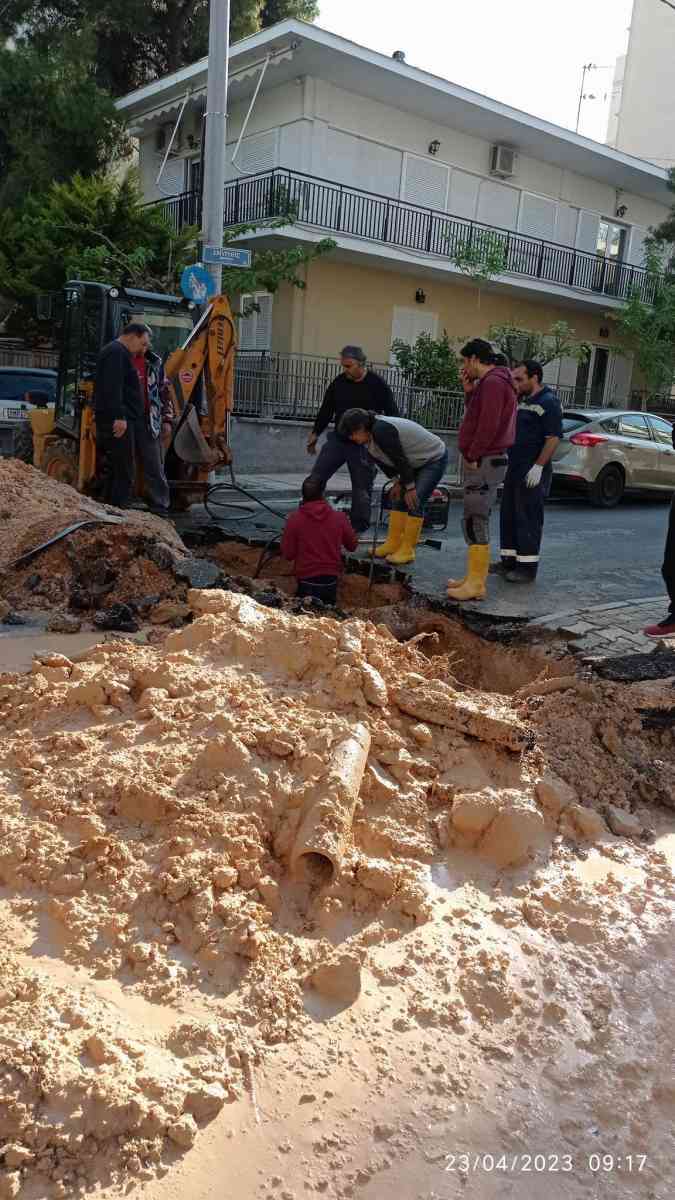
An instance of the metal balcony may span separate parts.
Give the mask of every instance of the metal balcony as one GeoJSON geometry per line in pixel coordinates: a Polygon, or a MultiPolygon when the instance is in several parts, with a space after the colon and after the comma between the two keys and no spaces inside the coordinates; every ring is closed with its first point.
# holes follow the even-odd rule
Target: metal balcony
{"type": "MultiPolygon", "coordinates": [[[[225,186],[225,228],[288,217],[296,223],[330,234],[340,234],[417,253],[434,261],[451,263],[457,254],[470,248],[478,252],[501,250],[504,274],[569,288],[573,291],[605,296],[624,301],[636,292],[644,302],[653,303],[659,277],[642,268],[563,245],[550,242],[284,169],[277,169],[231,182],[225,186]]],[[[200,197],[198,192],[187,192],[159,202],[177,230],[192,224],[201,224],[200,197]]]]}

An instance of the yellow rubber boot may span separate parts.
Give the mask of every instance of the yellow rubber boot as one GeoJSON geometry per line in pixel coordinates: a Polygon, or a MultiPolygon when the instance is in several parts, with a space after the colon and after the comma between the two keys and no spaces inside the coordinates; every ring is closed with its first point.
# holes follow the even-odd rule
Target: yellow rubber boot
{"type": "Polygon", "coordinates": [[[423,526],[423,518],[404,515],[405,521],[402,540],[398,549],[388,556],[388,562],[395,565],[402,565],[415,561],[415,548],[419,540],[423,526]]]}
{"type": "Polygon", "coordinates": [[[466,573],[462,578],[458,579],[448,579],[447,583],[447,587],[448,591],[451,589],[457,588],[463,585],[466,581],[468,577],[466,573]]]}
{"type": "Polygon", "coordinates": [[[486,582],[489,568],[490,556],[490,550],[489,545],[478,544],[469,546],[468,555],[468,573],[465,582],[457,588],[448,588],[448,598],[461,601],[483,599],[486,595],[486,582]]]}
{"type": "Polygon", "coordinates": [[[374,551],[376,557],[384,558],[398,550],[402,540],[407,518],[407,514],[402,511],[396,510],[391,510],[389,514],[388,535],[384,543],[374,551]]]}

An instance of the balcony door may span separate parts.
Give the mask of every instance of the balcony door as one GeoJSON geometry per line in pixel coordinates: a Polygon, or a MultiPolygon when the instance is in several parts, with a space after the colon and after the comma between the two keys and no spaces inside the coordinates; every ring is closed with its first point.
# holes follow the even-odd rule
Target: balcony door
{"type": "Polygon", "coordinates": [[[616,293],[620,288],[621,278],[621,266],[625,260],[628,241],[628,231],[627,227],[602,218],[599,223],[596,251],[598,259],[595,290],[611,295],[616,293]]]}

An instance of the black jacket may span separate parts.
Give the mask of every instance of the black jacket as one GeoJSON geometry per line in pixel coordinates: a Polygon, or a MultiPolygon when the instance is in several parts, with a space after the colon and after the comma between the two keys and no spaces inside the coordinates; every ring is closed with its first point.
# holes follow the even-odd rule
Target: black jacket
{"type": "Polygon", "coordinates": [[[144,402],[137,373],[133,363],[131,354],[118,339],[104,346],[100,354],[97,365],[94,395],[94,405],[97,422],[101,425],[110,425],[117,420],[133,421],[142,419],[144,415],[144,402]]]}
{"type": "Polygon", "coordinates": [[[343,373],[337,376],[329,386],[314,424],[314,432],[318,437],[334,418],[337,427],[341,418],[349,409],[356,408],[372,411],[379,414],[395,417],[399,415],[391,389],[382,377],[369,369],[361,382],[353,382],[343,373]]]}

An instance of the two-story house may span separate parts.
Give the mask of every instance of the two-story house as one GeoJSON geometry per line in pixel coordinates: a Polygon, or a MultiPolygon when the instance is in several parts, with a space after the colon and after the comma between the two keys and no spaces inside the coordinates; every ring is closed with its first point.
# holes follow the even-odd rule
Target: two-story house
{"type": "MultiPolygon", "coordinates": [[[[594,349],[589,363],[562,360],[548,366],[550,380],[591,393],[594,402],[621,402],[630,395],[632,362],[615,352],[610,314],[636,289],[648,300],[654,283],[643,267],[645,235],[668,213],[669,201],[665,170],[409,66],[400,52],[389,58],[304,22],[288,20],[234,45],[231,51],[225,225],[272,218],[291,205],[297,220],[280,230],[260,230],[244,244],[291,245],[333,236],[337,250],[307,267],[305,291],[285,287],[274,296],[256,295],[258,310],[241,322],[241,347],[333,357],[344,342],[362,343],[373,361],[387,362],[393,338],[412,340],[423,330],[456,338],[485,333],[491,324],[507,322],[544,331],[565,319],[594,349]],[[487,248],[500,269],[481,289],[457,264],[470,253],[480,261],[487,248]]],[[[202,118],[206,98],[207,63],[205,59],[123,97],[117,104],[138,140],[141,177],[147,201],[163,201],[176,224],[198,221],[202,118]],[[162,176],[157,177],[179,116],[181,120],[162,176]]]]}

